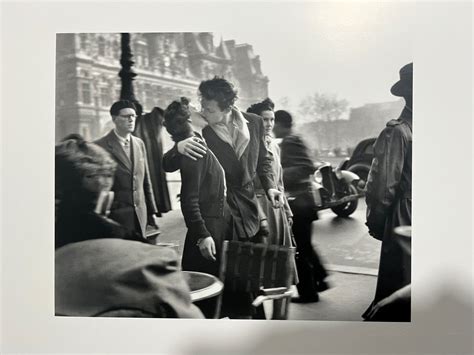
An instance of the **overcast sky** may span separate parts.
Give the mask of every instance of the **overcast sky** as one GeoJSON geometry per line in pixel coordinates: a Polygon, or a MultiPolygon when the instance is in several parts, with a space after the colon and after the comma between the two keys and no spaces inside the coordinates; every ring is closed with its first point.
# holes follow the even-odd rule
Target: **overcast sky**
{"type": "Polygon", "coordinates": [[[249,43],[253,45],[254,53],[260,55],[264,74],[270,78],[269,89],[270,97],[276,101],[285,96],[289,97],[293,105],[298,104],[305,95],[315,92],[334,94],[349,101],[350,107],[357,107],[366,103],[392,101],[397,100],[389,92],[390,87],[398,78],[398,71],[404,64],[413,61],[412,40],[411,35],[412,31],[413,3],[334,3],[264,4],[250,4],[246,10],[241,9],[242,6],[228,9],[232,14],[232,21],[222,22],[216,19],[213,23],[216,28],[216,41],[221,35],[225,40],[234,39],[239,43],[249,43]]]}

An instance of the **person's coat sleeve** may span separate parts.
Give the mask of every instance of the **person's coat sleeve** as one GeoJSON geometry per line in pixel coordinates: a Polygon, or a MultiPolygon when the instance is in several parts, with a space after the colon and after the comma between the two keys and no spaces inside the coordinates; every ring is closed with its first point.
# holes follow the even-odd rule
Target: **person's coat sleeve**
{"type": "Polygon", "coordinates": [[[396,125],[392,126],[388,125],[379,136],[374,145],[374,156],[368,178],[366,190],[367,216],[367,223],[370,229],[382,228],[387,215],[393,204],[399,190],[399,186],[402,175],[404,161],[407,148],[407,141],[401,129],[396,125]]]}
{"type": "Polygon", "coordinates": [[[152,184],[151,182],[149,169],[146,149],[143,141],[140,141],[140,144],[143,156],[144,156],[145,172],[143,185],[146,202],[148,215],[159,213],[156,206],[152,184]]]}
{"type": "Polygon", "coordinates": [[[180,166],[180,154],[177,149],[177,145],[175,144],[172,149],[166,152],[163,156],[163,168],[165,172],[171,173],[176,171],[179,170],[180,166]]]}
{"type": "Polygon", "coordinates": [[[296,136],[291,136],[284,139],[281,144],[281,163],[283,170],[283,179],[285,186],[289,186],[307,179],[309,175],[313,174],[316,169],[311,158],[310,157],[306,146],[300,138],[296,136]]]}
{"type": "Polygon", "coordinates": [[[180,196],[181,202],[181,208],[189,234],[194,241],[211,236],[205,225],[205,223],[200,210],[199,199],[202,173],[204,168],[204,159],[199,159],[195,161],[187,157],[183,156],[181,166],[181,192],[180,196]]]}

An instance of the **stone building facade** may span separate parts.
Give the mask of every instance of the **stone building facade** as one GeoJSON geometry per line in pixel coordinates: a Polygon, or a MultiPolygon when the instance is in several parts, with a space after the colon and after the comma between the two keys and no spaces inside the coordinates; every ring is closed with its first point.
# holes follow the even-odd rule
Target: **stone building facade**
{"type": "MultiPolygon", "coordinates": [[[[214,43],[213,33],[131,33],[131,46],[134,57],[134,69],[137,74],[134,84],[136,98],[143,106],[145,112],[149,112],[155,106],[165,108],[172,100],[181,96],[187,96],[197,103],[197,89],[200,82],[218,75],[224,77],[234,83],[239,92],[238,108],[245,109],[251,104],[268,96],[268,78],[262,73],[260,58],[254,54],[252,46],[248,44],[237,44],[232,40],[221,41],[217,47],[214,43]]],[[[119,62],[121,53],[119,33],[77,33],[77,34],[57,34],[56,79],[56,141],[71,133],[79,133],[87,139],[97,139],[112,127],[109,111],[110,105],[120,97],[121,82],[118,74],[121,68],[119,62]]]]}

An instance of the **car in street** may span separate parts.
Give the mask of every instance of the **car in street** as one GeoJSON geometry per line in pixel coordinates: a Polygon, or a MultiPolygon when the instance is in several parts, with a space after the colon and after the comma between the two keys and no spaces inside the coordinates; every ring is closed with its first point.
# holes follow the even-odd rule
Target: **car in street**
{"type": "Polygon", "coordinates": [[[346,160],[341,166],[342,169],[352,172],[358,175],[360,179],[358,186],[359,192],[363,193],[374,154],[374,144],[377,138],[369,138],[363,140],[357,144],[350,158],[346,158],[346,160]]]}

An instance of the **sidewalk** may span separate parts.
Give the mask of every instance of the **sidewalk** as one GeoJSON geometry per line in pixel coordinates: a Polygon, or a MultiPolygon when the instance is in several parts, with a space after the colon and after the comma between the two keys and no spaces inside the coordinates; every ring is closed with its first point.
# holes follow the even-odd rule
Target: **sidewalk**
{"type": "MultiPolygon", "coordinates": [[[[289,320],[321,320],[344,321],[362,321],[361,315],[369,305],[375,293],[376,281],[376,275],[375,270],[362,268],[356,268],[338,265],[326,265],[330,274],[328,281],[332,288],[320,294],[320,300],[316,303],[301,304],[291,303],[289,311],[289,320]]],[[[167,213],[159,219],[161,232],[158,242],[171,242],[179,245],[179,252],[182,253],[186,231],[186,227],[180,210],[175,210],[167,213]]]]}

